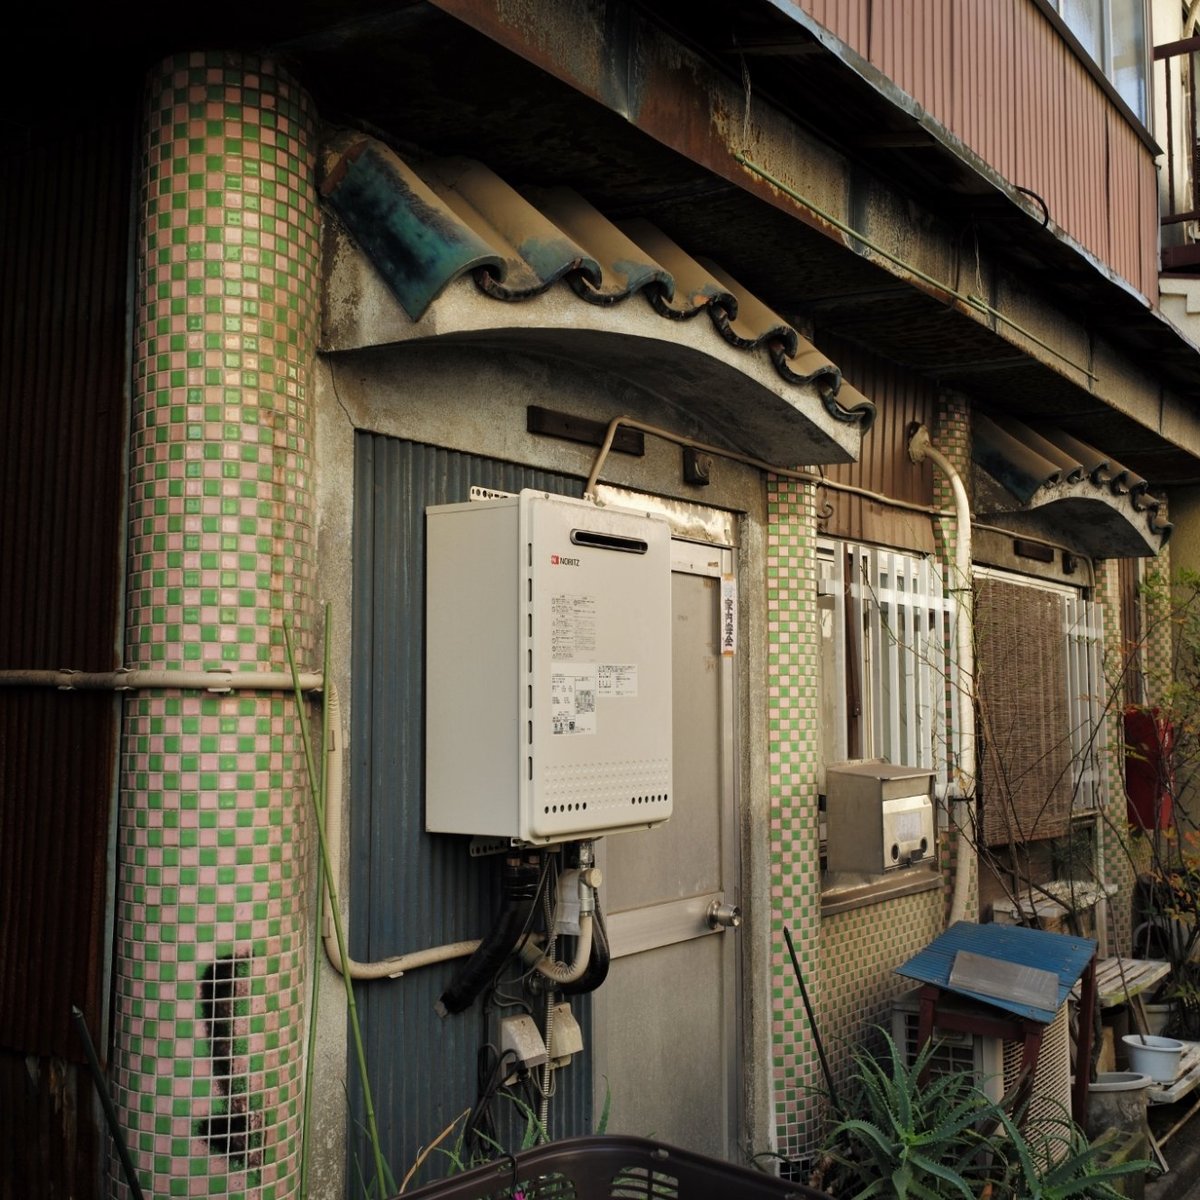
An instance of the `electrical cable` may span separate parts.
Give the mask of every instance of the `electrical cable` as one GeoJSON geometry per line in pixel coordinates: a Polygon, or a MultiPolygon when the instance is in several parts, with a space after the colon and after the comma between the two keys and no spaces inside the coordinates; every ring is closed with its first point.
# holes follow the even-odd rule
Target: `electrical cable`
{"type": "MultiPolygon", "coordinates": [[[[551,853],[544,856],[537,889],[525,923],[515,943],[515,954],[522,956],[530,941],[534,919],[539,907],[538,903],[551,887],[557,888],[558,868],[556,853],[551,853]]],[[[500,978],[506,964],[502,962],[497,968],[492,980],[491,989],[494,993],[499,991],[500,978]]],[[[523,987],[536,971],[536,966],[532,966],[520,975],[516,982],[523,987]]],[[[526,1006],[528,1011],[532,1014],[532,1006],[526,1006]]]]}
{"type": "Polygon", "coordinates": [[[478,1155],[491,1158],[500,1140],[491,1106],[497,1094],[503,1089],[510,1061],[513,1066],[519,1063],[519,1057],[513,1048],[499,1053],[493,1044],[487,1043],[478,1049],[476,1067],[476,1099],[463,1129],[464,1147],[469,1158],[478,1155]],[[489,1064],[489,1054],[495,1057],[489,1064]]]}
{"type": "Polygon", "coordinates": [[[527,859],[509,858],[505,864],[502,885],[502,907],[495,923],[474,953],[459,969],[435,1005],[435,1009],[441,1016],[464,1011],[486,987],[517,947],[530,920],[530,911],[535,905],[543,867],[540,854],[527,859]]]}

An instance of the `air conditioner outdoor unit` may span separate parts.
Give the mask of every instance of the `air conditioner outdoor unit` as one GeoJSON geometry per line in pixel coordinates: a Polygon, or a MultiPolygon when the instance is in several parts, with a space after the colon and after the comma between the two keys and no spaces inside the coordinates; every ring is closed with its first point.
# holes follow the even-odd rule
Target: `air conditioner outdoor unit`
{"type": "MultiPolygon", "coordinates": [[[[1062,1143],[1064,1124],[1071,1114],[1071,1080],[1068,1005],[1064,1002],[1045,1031],[1034,1076],[1032,1098],[1023,1130],[1036,1143],[1042,1134],[1059,1153],[1067,1148],[1062,1143]]],[[[977,1086],[996,1102],[1016,1086],[1024,1050],[1023,1041],[939,1029],[934,1025],[932,1065],[933,1072],[963,1071],[972,1073],[977,1086]]],[[[892,1037],[905,1063],[911,1067],[917,1058],[921,989],[912,989],[893,1000],[892,1037]]],[[[954,1002],[949,998],[944,998],[942,1004],[954,1002]]],[[[963,1009],[972,1007],[964,1001],[963,1009]]]]}

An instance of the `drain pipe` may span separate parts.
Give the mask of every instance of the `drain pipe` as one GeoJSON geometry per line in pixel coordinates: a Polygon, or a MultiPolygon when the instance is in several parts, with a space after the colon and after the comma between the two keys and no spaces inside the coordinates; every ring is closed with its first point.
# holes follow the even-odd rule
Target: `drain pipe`
{"type": "MultiPolygon", "coordinates": [[[[356,980],[374,980],[400,977],[407,971],[472,955],[480,944],[479,940],[451,943],[372,962],[359,962],[348,957],[344,964],[341,958],[329,909],[337,900],[327,894],[327,906],[322,933],[325,952],[331,964],[338,972],[356,980]]],[[[330,682],[326,694],[330,743],[326,759],[326,771],[324,788],[325,802],[326,841],[332,870],[336,873],[340,869],[342,808],[342,729],[340,705],[336,689],[330,682]]]]}
{"type": "Polygon", "coordinates": [[[933,446],[927,429],[922,425],[910,426],[909,455],[914,464],[929,460],[947,480],[953,493],[956,530],[953,579],[949,590],[956,600],[957,665],[954,681],[960,749],[957,773],[958,813],[952,822],[957,838],[955,875],[949,924],[965,919],[972,887],[977,875],[977,857],[974,843],[977,815],[975,806],[976,760],[974,698],[974,633],[973,622],[971,514],[966,490],[960,475],[948,459],[933,446]]]}

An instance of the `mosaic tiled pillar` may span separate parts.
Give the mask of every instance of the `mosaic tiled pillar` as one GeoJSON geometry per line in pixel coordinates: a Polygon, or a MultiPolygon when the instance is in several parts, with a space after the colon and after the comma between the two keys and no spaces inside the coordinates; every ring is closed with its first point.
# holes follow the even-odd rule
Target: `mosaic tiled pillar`
{"type": "MultiPolygon", "coordinates": [[[[1174,680],[1174,652],[1173,637],[1176,631],[1172,619],[1172,604],[1170,583],[1172,579],[1171,554],[1169,545],[1162,548],[1156,558],[1146,562],[1146,574],[1155,576],[1164,585],[1160,588],[1151,588],[1144,598],[1144,624],[1143,667],[1147,689],[1147,702],[1152,704],[1160,702],[1164,691],[1174,680]]],[[[1157,515],[1158,520],[1167,521],[1168,513],[1164,502],[1157,515]]]]}
{"type": "MultiPolygon", "coordinates": [[[[933,444],[961,476],[970,496],[971,464],[971,437],[969,405],[963,397],[947,393],[939,397],[936,425],[930,432],[933,444]]],[[[935,537],[940,562],[946,575],[948,593],[961,598],[970,581],[955,578],[954,564],[958,538],[957,523],[952,519],[934,520],[935,537]]],[[[965,830],[966,837],[954,836],[955,830],[951,821],[950,836],[940,836],[942,868],[947,881],[946,896],[948,913],[959,852],[977,854],[974,844],[975,830],[965,830]]],[[[933,472],[934,505],[942,511],[954,511],[954,497],[950,483],[942,472],[935,468],[933,472]]],[[[953,729],[958,726],[958,693],[955,680],[947,680],[947,715],[953,729]]],[[[978,877],[967,899],[967,920],[978,911],[978,877]]]]}
{"type": "MultiPolygon", "coordinates": [[[[167,672],[222,667],[238,672],[287,671],[281,622],[292,619],[302,670],[309,668],[313,553],[311,463],[313,423],[306,380],[317,342],[317,213],[312,181],[315,125],[305,93],[271,62],[224,54],[194,54],[165,61],[149,78],[141,170],[126,663],[167,672]]],[[[148,1196],[294,1196],[299,1162],[304,1022],[307,784],[294,700],[288,692],[247,691],[223,695],[164,687],[134,694],[126,705],[120,800],[114,1078],[117,1108],[148,1196]]],[[[129,1194],[113,1161],[113,1193],[129,1194]]]]}
{"type": "MultiPolygon", "coordinates": [[[[1124,773],[1124,734],[1121,716],[1125,702],[1123,691],[1110,705],[1106,703],[1105,756],[1105,777],[1107,809],[1100,822],[1098,833],[1105,882],[1115,886],[1118,891],[1107,902],[1110,953],[1130,953],[1132,886],[1136,872],[1149,864],[1146,839],[1131,833],[1127,821],[1124,773]]],[[[1098,560],[1094,562],[1095,578],[1094,596],[1099,605],[1106,660],[1105,688],[1122,688],[1122,663],[1131,631],[1121,629],[1121,588],[1117,564],[1111,560],[1098,560]]]]}
{"type": "Polygon", "coordinates": [[[798,482],[774,479],[768,482],[767,580],[769,773],[772,930],[772,1040],[777,1147],[787,1157],[803,1154],[816,1135],[819,1113],[812,1090],[818,1081],[816,1051],[783,936],[784,925],[791,928],[812,1001],[819,1002],[820,885],[817,762],[819,707],[817,691],[819,649],[815,605],[815,513],[812,489],[798,482]]]}

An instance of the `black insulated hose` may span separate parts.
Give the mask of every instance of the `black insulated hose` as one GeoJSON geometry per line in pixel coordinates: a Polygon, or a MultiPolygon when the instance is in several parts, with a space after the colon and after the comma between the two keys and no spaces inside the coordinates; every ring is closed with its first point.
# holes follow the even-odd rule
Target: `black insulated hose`
{"type": "Polygon", "coordinates": [[[541,863],[539,855],[524,861],[518,858],[506,859],[502,883],[502,902],[500,914],[492,928],[469,959],[461,966],[435,1006],[439,1016],[466,1010],[514,951],[520,938],[528,929],[538,892],[541,875],[541,863]]]}

